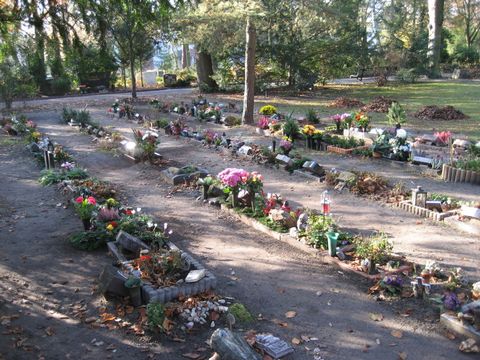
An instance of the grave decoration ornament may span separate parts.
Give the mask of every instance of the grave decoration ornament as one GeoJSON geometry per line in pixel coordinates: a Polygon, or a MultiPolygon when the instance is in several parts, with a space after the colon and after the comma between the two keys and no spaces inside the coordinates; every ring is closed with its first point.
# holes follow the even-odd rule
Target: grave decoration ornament
{"type": "Polygon", "coordinates": [[[412,205],[424,208],[426,208],[427,195],[427,191],[423,190],[421,186],[417,186],[417,188],[413,189],[412,190],[412,205]]]}

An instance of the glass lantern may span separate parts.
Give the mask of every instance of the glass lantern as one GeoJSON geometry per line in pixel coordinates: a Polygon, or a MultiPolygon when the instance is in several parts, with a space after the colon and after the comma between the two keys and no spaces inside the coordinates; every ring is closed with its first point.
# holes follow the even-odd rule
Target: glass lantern
{"type": "Polygon", "coordinates": [[[421,188],[422,187],[418,185],[416,189],[412,189],[412,204],[419,207],[426,208],[427,194],[427,192],[421,188]]]}
{"type": "Polygon", "coordinates": [[[331,200],[328,191],[324,191],[322,194],[321,201],[322,212],[324,216],[326,216],[330,215],[331,209],[331,200]]]}

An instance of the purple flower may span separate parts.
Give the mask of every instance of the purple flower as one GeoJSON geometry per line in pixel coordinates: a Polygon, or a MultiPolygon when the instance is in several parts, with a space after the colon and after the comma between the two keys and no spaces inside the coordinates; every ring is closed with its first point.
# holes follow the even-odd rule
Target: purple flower
{"type": "Polygon", "coordinates": [[[444,295],[442,299],[443,301],[444,307],[448,310],[453,310],[457,309],[460,305],[460,302],[457,296],[454,292],[449,292],[444,295]]]}
{"type": "Polygon", "coordinates": [[[403,283],[403,279],[395,275],[391,275],[393,276],[385,276],[383,280],[384,284],[390,286],[398,287],[402,287],[403,283]]]}

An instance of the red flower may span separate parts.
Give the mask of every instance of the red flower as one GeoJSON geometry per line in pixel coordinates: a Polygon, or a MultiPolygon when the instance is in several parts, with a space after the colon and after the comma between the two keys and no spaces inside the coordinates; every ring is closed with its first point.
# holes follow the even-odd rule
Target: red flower
{"type": "Polygon", "coordinates": [[[116,221],[111,221],[109,224],[113,226],[115,229],[118,225],[118,223],[116,221]]]}
{"type": "Polygon", "coordinates": [[[151,256],[147,255],[143,255],[141,256],[140,257],[140,261],[147,261],[151,260],[151,256]]]}
{"type": "Polygon", "coordinates": [[[78,197],[74,200],[78,203],[82,203],[84,199],[82,198],[84,197],[80,196],[78,197]]]}
{"type": "Polygon", "coordinates": [[[129,216],[133,214],[132,210],[128,209],[125,210],[125,215],[129,216]]]}
{"type": "Polygon", "coordinates": [[[87,202],[92,205],[96,205],[96,201],[94,197],[90,196],[87,198],[87,202]]]}

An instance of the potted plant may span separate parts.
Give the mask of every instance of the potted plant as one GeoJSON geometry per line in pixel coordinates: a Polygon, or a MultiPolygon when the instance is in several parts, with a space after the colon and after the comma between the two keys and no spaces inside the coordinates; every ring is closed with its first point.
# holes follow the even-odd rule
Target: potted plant
{"type": "Polygon", "coordinates": [[[210,188],[213,184],[214,180],[212,176],[207,176],[204,178],[202,178],[198,180],[197,184],[203,187],[202,188],[203,199],[206,200],[208,199],[208,193],[210,189],[210,188]]]}
{"type": "Polygon", "coordinates": [[[313,145],[313,135],[317,129],[312,125],[305,125],[302,129],[302,133],[306,138],[306,142],[307,148],[312,149],[313,145]]]}
{"type": "Polygon", "coordinates": [[[283,134],[290,139],[292,143],[293,143],[296,137],[299,132],[299,126],[297,122],[292,116],[292,112],[286,119],[286,120],[283,126],[283,134]]]}
{"type": "Polygon", "coordinates": [[[397,130],[401,128],[402,124],[406,123],[406,115],[404,110],[398,102],[394,101],[388,110],[387,117],[387,119],[389,123],[393,128],[394,125],[397,130]]]}
{"type": "Polygon", "coordinates": [[[228,168],[217,174],[220,181],[224,186],[224,192],[230,196],[231,200],[232,207],[235,208],[238,206],[238,195],[240,188],[245,182],[248,178],[249,174],[248,172],[242,169],[232,168],[228,168]]]}
{"type": "Polygon", "coordinates": [[[265,134],[268,135],[269,131],[269,118],[266,116],[261,116],[257,124],[257,133],[261,134],[265,134]]]}
{"type": "Polygon", "coordinates": [[[142,305],[141,288],[142,281],[137,277],[132,275],[124,282],[124,285],[128,290],[130,298],[131,301],[133,306],[137,307],[142,305]]]}
{"type": "Polygon", "coordinates": [[[331,117],[331,118],[334,122],[336,126],[336,130],[337,134],[342,134],[343,127],[342,116],[341,114],[336,114],[331,117]]]}
{"type": "Polygon", "coordinates": [[[288,156],[293,146],[293,143],[288,139],[290,138],[285,137],[280,141],[280,145],[279,146],[283,154],[288,156]]]}
{"type": "Polygon", "coordinates": [[[367,115],[363,112],[357,112],[354,117],[355,119],[356,126],[364,132],[367,132],[368,130],[369,125],[370,121],[367,115]]]}
{"type": "Polygon", "coordinates": [[[96,207],[96,201],[94,197],[90,196],[86,197],[80,196],[75,199],[74,207],[76,211],[83,223],[84,228],[87,232],[91,227],[91,220],[93,216],[94,211],[96,207]]]}

